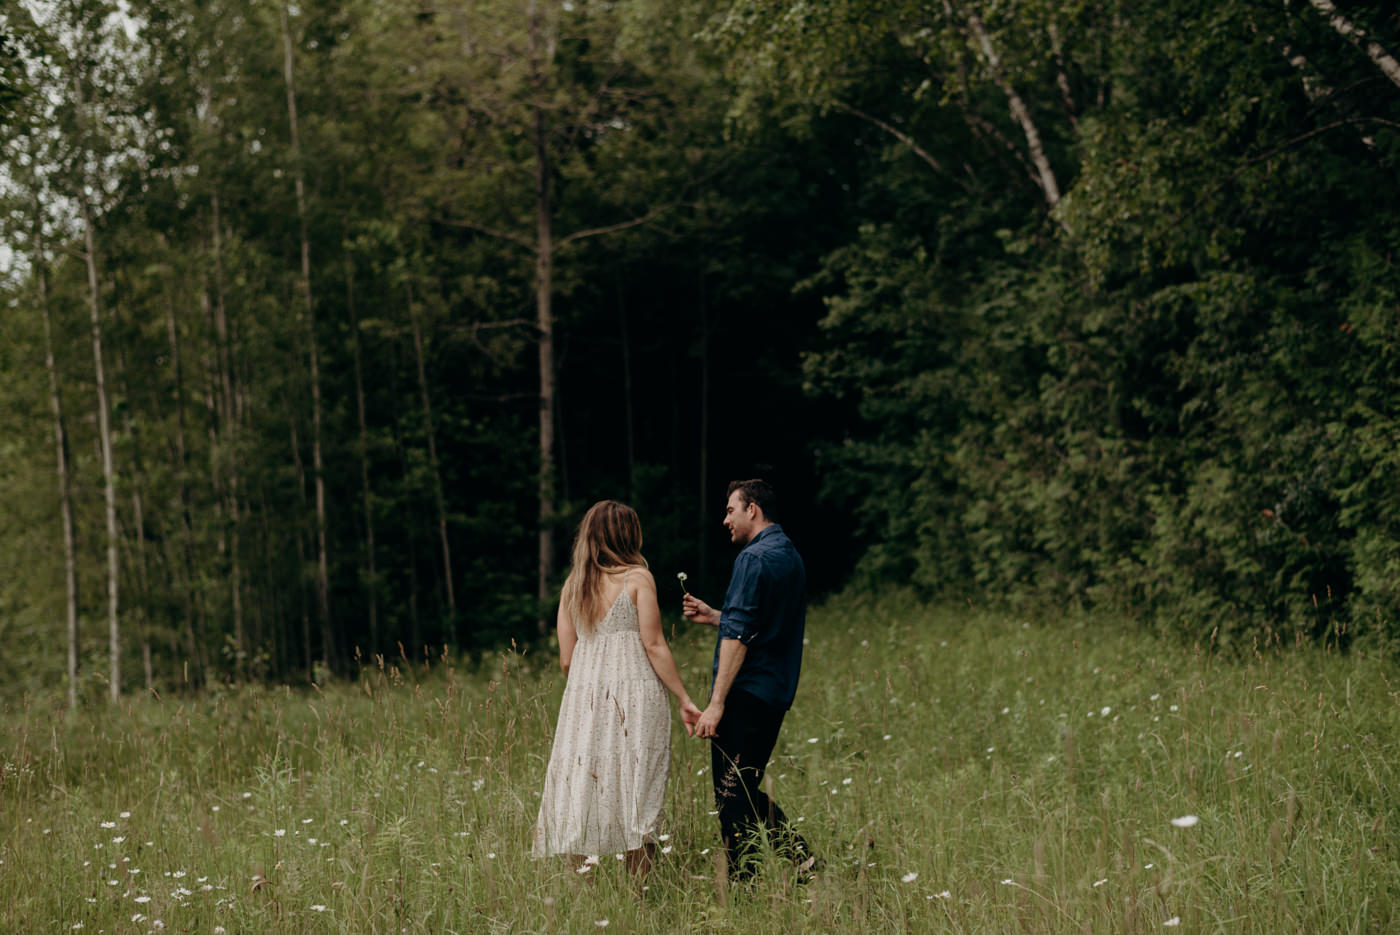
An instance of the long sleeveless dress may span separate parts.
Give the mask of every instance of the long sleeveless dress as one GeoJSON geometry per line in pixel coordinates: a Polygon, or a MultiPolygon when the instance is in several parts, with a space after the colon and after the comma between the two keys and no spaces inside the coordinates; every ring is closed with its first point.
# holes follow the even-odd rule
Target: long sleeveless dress
{"type": "Polygon", "coordinates": [[[641,640],[637,609],[627,590],[625,574],[621,593],[590,634],[579,633],[562,701],[535,829],[532,853],[536,859],[553,855],[602,855],[634,850],[655,841],[669,771],[670,753],[670,708],[667,690],[652,668],[641,640]]]}

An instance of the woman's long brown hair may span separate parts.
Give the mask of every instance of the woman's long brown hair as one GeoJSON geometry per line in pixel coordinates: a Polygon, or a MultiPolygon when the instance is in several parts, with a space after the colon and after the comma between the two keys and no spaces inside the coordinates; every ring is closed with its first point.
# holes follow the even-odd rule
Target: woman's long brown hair
{"type": "Polygon", "coordinates": [[[581,520],[573,545],[571,569],[561,592],[561,603],[579,633],[590,633],[608,609],[601,606],[603,575],[624,566],[647,566],[641,553],[642,535],[639,517],[631,507],[615,500],[604,500],[593,505],[581,520]]]}

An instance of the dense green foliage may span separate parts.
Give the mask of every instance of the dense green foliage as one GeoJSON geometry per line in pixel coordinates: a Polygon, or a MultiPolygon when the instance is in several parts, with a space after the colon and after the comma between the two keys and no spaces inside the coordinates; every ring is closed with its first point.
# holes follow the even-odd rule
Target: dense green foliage
{"type": "Polygon", "coordinates": [[[823,591],[848,580],[1033,605],[1108,607],[1129,618],[1247,645],[1249,636],[1392,629],[1400,616],[1400,239],[1400,77],[1400,22],[1388,3],[1354,0],[1331,19],[1314,3],[914,2],[479,0],[457,6],[351,0],[181,2],[61,0],[0,6],[0,264],[0,557],[0,679],[8,691],[60,683],[66,590],[58,448],[65,450],[74,538],[78,695],[99,693],[117,631],[118,688],[161,688],[352,667],[354,655],[489,646],[538,633],[537,571],[556,582],[573,522],[593,499],[615,495],[639,507],[657,574],[688,570],[700,592],[717,598],[728,552],[715,519],[725,480],[773,472],[792,506],[785,519],[823,591]],[[105,375],[99,397],[94,321],[105,375]],[[540,524],[557,534],[540,557],[540,524]]]}
{"type": "MultiPolygon", "coordinates": [[[[753,890],[718,893],[713,884],[717,839],[706,746],[674,726],[671,776],[663,819],[667,851],[640,892],[611,854],[580,876],[563,860],[531,862],[528,847],[563,681],[552,658],[506,654],[469,673],[435,659],[433,670],[399,661],[320,691],[248,687],[191,698],[140,699],[68,713],[57,698],[0,711],[0,926],[7,931],[152,931],[158,919],[168,932],[587,932],[606,918],[609,932],[1161,932],[1173,917],[1188,932],[1392,932],[1399,921],[1400,729],[1393,659],[1368,651],[1341,656],[1328,646],[1270,647],[1230,661],[1096,617],[1040,627],[986,612],[931,610],[893,599],[867,606],[847,599],[813,613],[802,683],[769,770],[774,794],[827,861],[815,883],[797,888],[779,860],[753,890]]],[[[703,689],[714,631],[684,625],[673,643],[688,689],[703,689]]]]}

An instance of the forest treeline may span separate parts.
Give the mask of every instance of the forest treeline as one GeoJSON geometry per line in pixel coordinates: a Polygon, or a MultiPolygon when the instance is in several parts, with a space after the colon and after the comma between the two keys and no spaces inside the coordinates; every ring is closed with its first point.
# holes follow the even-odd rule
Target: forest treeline
{"type": "Polygon", "coordinates": [[[0,9],[0,303],[0,642],[5,691],[66,689],[69,699],[352,670],[379,654],[420,658],[535,638],[548,627],[574,522],[594,498],[620,496],[639,508],[661,587],[680,570],[717,599],[730,553],[718,524],[725,481],[761,472],[775,476],[816,588],[893,586],[1032,608],[1097,606],[1204,639],[1316,638],[1361,629],[1396,636],[1400,597],[1400,17],[1388,2],[1075,0],[636,0],[477,0],[433,5],[412,0],[11,0],[0,9]]]}

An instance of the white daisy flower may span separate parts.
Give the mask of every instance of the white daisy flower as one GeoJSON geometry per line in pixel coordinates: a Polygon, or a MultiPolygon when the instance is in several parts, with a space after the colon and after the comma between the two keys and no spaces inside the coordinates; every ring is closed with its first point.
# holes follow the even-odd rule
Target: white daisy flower
{"type": "Polygon", "coordinates": [[[912,871],[905,874],[900,878],[903,883],[912,883],[919,877],[919,873],[915,871],[912,871]]]}
{"type": "Polygon", "coordinates": [[[1194,826],[1198,823],[1199,819],[1195,814],[1188,814],[1175,818],[1171,819],[1171,824],[1176,827],[1181,828],[1189,828],[1194,826]]]}

